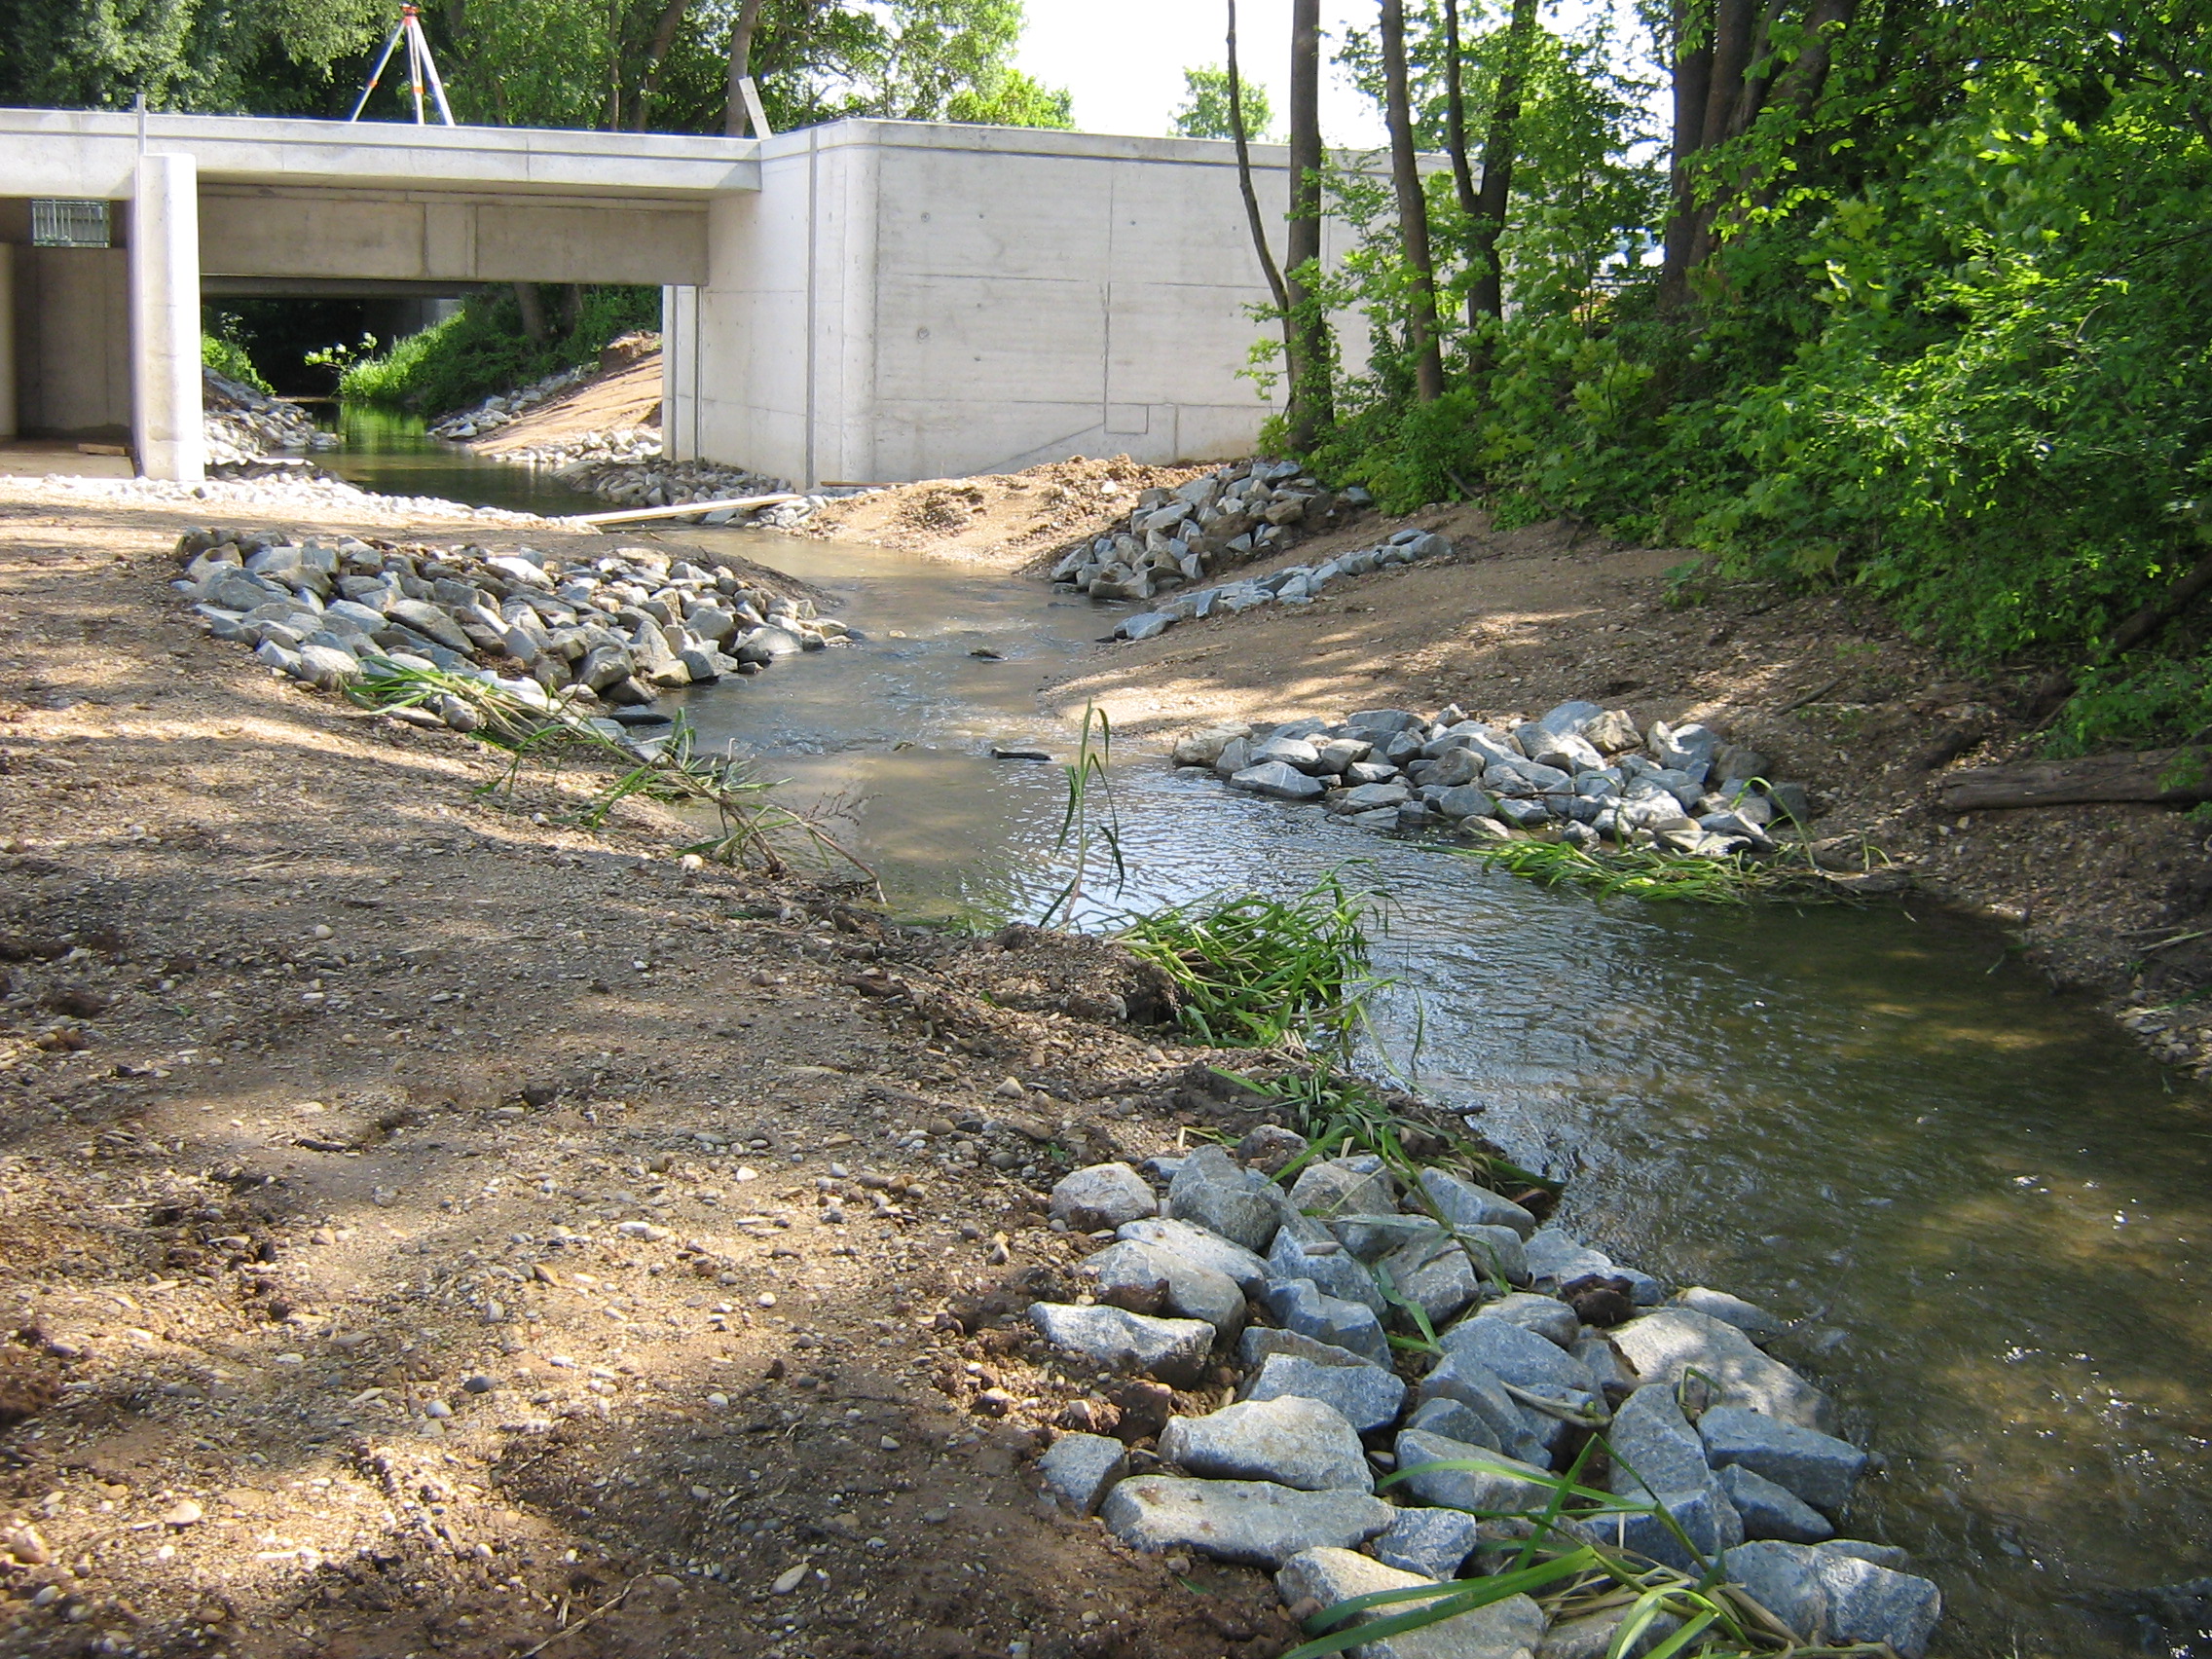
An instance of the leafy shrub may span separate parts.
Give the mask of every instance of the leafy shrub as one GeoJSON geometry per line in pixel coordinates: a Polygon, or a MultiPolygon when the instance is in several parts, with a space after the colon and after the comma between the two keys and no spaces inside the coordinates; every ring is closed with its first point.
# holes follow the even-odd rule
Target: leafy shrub
{"type": "Polygon", "coordinates": [[[656,289],[622,286],[587,287],[572,331],[539,345],[523,333],[520,308],[510,289],[469,298],[459,312],[423,331],[391,344],[382,354],[335,356],[342,368],[339,390],[342,399],[435,417],[567,369],[595,363],[602,347],[621,333],[659,327],[659,294],[656,289]]]}

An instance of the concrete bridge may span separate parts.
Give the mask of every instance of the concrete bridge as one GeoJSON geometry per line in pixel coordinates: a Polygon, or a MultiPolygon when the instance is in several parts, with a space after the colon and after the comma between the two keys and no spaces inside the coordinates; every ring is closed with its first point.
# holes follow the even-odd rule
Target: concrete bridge
{"type": "MultiPolygon", "coordinates": [[[[664,442],[671,456],[739,464],[802,482],[890,482],[1018,466],[1076,454],[1126,453],[1155,462],[1246,454],[1270,407],[1240,373],[1259,329],[1246,309],[1268,297],[1246,232],[1230,144],[931,124],[851,121],[756,139],[43,110],[0,110],[0,436],[129,433],[139,471],[161,479],[201,478],[200,304],[204,293],[454,294],[507,280],[652,284],[664,290],[664,442]],[[33,234],[37,203],[107,203],[107,245],[64,246],[33,234]]],[[[1256,150],[1263,203],[1278,227],[1289,181],[1284,150],[1256,150]]]]}

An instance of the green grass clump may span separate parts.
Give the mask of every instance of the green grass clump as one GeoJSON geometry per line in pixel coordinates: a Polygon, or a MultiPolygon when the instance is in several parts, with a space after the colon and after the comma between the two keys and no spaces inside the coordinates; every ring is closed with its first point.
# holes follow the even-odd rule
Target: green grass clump
{"type": "Polygon", "coordinates": [[[242,384],[267,395],[274,395],[274,387],[258,371],[244,344],[229,332],[211,333],[203,331],[202,337],[202,353],[203,366],[232,381],[242,384]]]}
{"type": "Polygon", "coordinates": [[[1353,892],[1332,871],[1303,893],[1288,900],[1252,895],[1209,899],[1168,907],[1138,919],[1117,937],[1137,955],[1161,967],[1177,988],[1184,1027],[1203,1042],[1224,1047],[1320,1046],[1346,1052],[1364,1024],[1365,1004],[1386,981],[1373,974],[1366,924],[1376,911],[1373,896],[1353,892]]]}
{"type": "Polygon", "coordinates": [[[1546,887],[1574,886],[1590,890],[1600,898],[1626,897],[1658,902],[1685,902],[1741,905],[1761,895],[1834,901],[1846,897],[1811,866],[1778,866],[1739,855],[1719,858],[1673,855],[1640,847],[1594,854],[1567,843],[1530,840],[1480,844],[1453,851],[1546,887]]]}
{"type": "Polygon", "coordinates": [[[457,703],[477,717],[473,736],[512,756],[505,773],[479,792],[511,791],[525,764],[534,759],[556,761],[568,752],[617,763],[622,769],[578,816],[581,828],[600,830],[622,799],[638,796],[715,813],[717,833],[677,849],[718,863],[782,875],[797,851],[851,865],[874,881],[873,871],[830,835],[821,821],[788,807],[773,797],[782,782],[761,779],[748,760],[698,754],[693,728],[680,715],[665,741],[644,756],[555,698],[542,707],[519,692],[464,675],[371,659],[347,693],[359,706],[381,710],[419,708],[441,714],[457,703]]]}

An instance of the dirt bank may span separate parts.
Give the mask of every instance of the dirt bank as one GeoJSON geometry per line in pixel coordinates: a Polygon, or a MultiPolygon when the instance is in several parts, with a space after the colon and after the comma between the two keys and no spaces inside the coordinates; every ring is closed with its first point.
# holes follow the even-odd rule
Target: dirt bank
{"type": "Polygon", "coordinates": [[[533,408],[496,431],[468,441],[465,447],[478,454],[497,456],[522,450],[565,446],[587,436],[659,427],[662,391],[661,358],[657,350],[637,361],[597,374],[533,408]]]}
{"type": "Polygon", "coordinates": [[[809,522],[806,533],[1010,571],[1026,567],[1075,541],[1103,533],[1129,511],[1138,493],[1154,486],[1171,487],[1208,470],[1202,467],[1153,467],[1124,458],[1077,459],[1009,474],[903,484],[830,503],[809,522]]]}
{"type": "MultiPolygon", "coordinates": [[[[1700,719],[1771,756],[1776,772],[1812,785],[1821,835],[1862,839],[1871,860],[1910,871],[1918,894],[1991,915],[2056,982],[2097,990],[2164,1061],[2196,1073],[2212,1065],[2212,1014],[2194,996],[2212,977],[2212,954],[2194,934],[2212,925],[2212,864],[2203,828],[2169,808],[2113,805],[1946,815],[1936,799],[1956,771],[2033,755],[2038,741],[2018,683],[1961,673],[1856,593],[1792,596],[1770,589],[1683,594],[1668,574],[1687,559],[1682,552],[1621,546],[1560,522],[1500,534],[1479,508],[1452,506],[1394,521],[1369,513],[1273,559],[1235,569],[1240,577],[1366,546],[1409,523],[1447,535],[1456,558],[1343,580],[1309,607],[1271,607],[1181,624],[1152,642],[1100,645],[1081,671],[1046,691],[1047,703],[1071,719],[1095,701],[1128,736],[1165,743],[1187,728],[1225,717],[1266,721],[1396,704],[1430,712],[1455,701],[1478,718],[1508,720],[1578,697],[1628,707],[1641,721],[1700,719]]],[[[1063,530],[1038,509],[1058,468],[1008,477],[918,485],[851,504],[839,533],[1018,568],[1033,580],[1068,543],[1102,532],[1128,498],[1084,497],[1063,530]],[[961,504],[933,527],[931,502],[961,504]]]]}
{"type": "Polygon", "coordinates": [[[882,924],[852,891],[680,869],[659,809],[632,803],[604,836],[562,827],[592,784],[574,773],[484,795],[499,768],[462,738],[409,729],[286,682],[188,625],[167,583],[181,513],[52,500],[25,490],[0,505],[0,1646],[15,1654],[451,1655],[1004,1655],[1259,1659],[1295,1641],[1259,1574],[1123,1553],[1093,1527],[1041,1510],[1027,1459],[1050,1419],[1094,1385],[978,1313],[975,1299],[1009,1273],[1062,1271],[1084,1245],[1044,1228],[1040,1188],[1070,1163],[1173,1147],[1195,1102],[1177,1088],[1190,1053],[1097,1012],[1118,968],[1087,950],[956,945],[882,924]]]}

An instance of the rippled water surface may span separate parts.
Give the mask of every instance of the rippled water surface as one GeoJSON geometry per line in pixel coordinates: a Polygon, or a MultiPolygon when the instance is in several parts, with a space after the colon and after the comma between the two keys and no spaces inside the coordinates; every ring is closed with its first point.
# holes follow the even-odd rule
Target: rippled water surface
{"type": "MultiPolygon", "coordinates": [[[[2104,1655],[2135,1650],[2066,1598],[2212,1573],[2205,1385],[2212,1328],[2200,1265],[2212,1227],[2212,1120],[2198,1091],[2165,1076],[2104,1019],[2011,961],[1997,932],[1917,906],[1843,910],[1672,908],[1546,893],[1456,859],[1174,778],[1155,756],[1127,753],[1115,769],[1130,886],[1093,900],[1138,906],[1222,888],[1290,891],[1350,858],[1395,909],[1382,954],[1400,979],[1382,1024],[1424,1088],[1472,1109],[1512,1155],[1570,1178],[1565,1220],[1640,1268],[1750,1295],[1807,1324],[1786,1355],[1817,1376],[1890,1467],[1863,1487],[1850,1530],[1910,1547],[1952,1608],[1938,1650],[1957,1654],[2104,1655]]],[[[1098,614],[1022,584],[871,549],[725,532],[720,544],[822,585],[867,642],[679,698],[709,740],[761,756],[800,798],[844,797],[849,833],[909,914],[1032,917],[1068,874],[1054,844],[1065,794],[1057,767],[989,760],[993,739],[1033,739],[1064,756],[1074,734],[1036,714],[1036,688],[1103,629],[1098,614]]]]}

